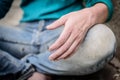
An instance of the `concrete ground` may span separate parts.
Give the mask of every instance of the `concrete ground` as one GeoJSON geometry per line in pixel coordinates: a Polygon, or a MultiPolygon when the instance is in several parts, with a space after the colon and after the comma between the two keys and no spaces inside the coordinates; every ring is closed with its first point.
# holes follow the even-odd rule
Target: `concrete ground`
{"type": "MultiPolygon", "coordinates": [[[[112,61],[111,59],[111,62],[104,67],[105,68],[93,74],[84,76],[53,76],[54,80],[120,80],[120,50],[119,52],[120,48],[120,22],[119,24],[120,19],[119,14],[120,16],[120,0],[115,0],[113,1],[115,8],[115,10],[112,20],[108,23],[107,24],[114,32],[117,38],[118,43],[117,41],[118,46],[117,47],[117,51],[116,55],[112,61]]],[[[19,21],[23,13],[19,7],[20,1],[22,0],[14,0],[14,2],[11,9],[7,15],[5,16],[6,17],[0,20],[0,25],[3,25],[14,26],[20,23],[19,22],[19,21]]]]}

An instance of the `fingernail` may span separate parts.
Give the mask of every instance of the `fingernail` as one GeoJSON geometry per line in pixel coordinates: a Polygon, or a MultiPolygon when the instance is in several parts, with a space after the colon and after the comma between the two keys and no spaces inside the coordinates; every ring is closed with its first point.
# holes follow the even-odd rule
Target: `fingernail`
{"type": "Polygon", "coordinates": [[[50,25],[46,26],[47,29],[51,28],[50,27],[50,25]]]}
{"type": "Polygon", "coordinates": [[[49,48],[49,51],[52,51],[51,45],[49,48]]]}
{"type": "Polygon", "coordinates": [[[50,53],[53,53],[51,55],[55,53],[57,51],[55,50],[50,50],[50,53]]]}
{"type": "Polygon", "coordinates": [[[53,59],[49,58],[50,61],[59,61],[57,59],[53,59]]]}
{"type": "Polygon", "coordinates": [[[49,26],[46,26],[46,29],[49,29],[49,26]]]}
{"type": "Polygon", "coordinates": [[[54,61],[50,56],[49,59],[50,61],[54,61]]]}
{"type": "Polygon", "coordinates": [[[61,57],[59,58],[56,59],[59,60],[64,59],[61,57]]]}
{"type": "Polygon", "coordinates": [[[54,61],[54,58],[51,54],[49,57],[49,60],[54,61]]]}

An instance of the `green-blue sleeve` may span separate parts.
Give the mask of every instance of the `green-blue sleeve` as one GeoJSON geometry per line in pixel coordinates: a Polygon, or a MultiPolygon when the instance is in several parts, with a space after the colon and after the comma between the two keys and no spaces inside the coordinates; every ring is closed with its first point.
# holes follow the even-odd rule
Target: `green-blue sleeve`
{"type": "Polygon", "coordinates": [[[112,18],[113,10],[113,5],[111,0],[83,0],[85,1],[85,5],[86,7],[90,7],[96,4],[97,3],[104,3],[108,8],[108,16],[107,21],[108,21],[112,18]]]}

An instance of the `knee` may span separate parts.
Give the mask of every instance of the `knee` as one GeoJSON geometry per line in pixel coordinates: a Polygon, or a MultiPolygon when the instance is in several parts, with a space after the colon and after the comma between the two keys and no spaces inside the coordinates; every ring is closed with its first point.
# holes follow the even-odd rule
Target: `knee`
{"type": "Polygon", "coordinates": [[[96,25],[89,30],[82,44],[80,44],[80,46],[77,52],[72,56],[66,60],[65,60],[61,63],[64,64],[64,65],[67,69],[72,71],[79,75],[87,74],[95,72],[102,68],[113,56],[116,46],[116,39],[114,34],[106,25],[102,24],[98,24],[96,25]]]}
{"type": "Polygon", "coordinates": [[[101,54],[103,53],[107,55],[111,54],[111,52],[112,54],[116,47],[116,39],[114,34],[111,29],[106,26],[107,25],[102,24],[98,24],[96,25],[89,30],[87,34],[84,43],[83,41],[83,45],[85,43],[87,43],[87,47],[88,45],[92,47],[93,49],[90,50],[97,51],[98,54],[98,50],[101,54]]]}
{"type": "Polygon", "coordinates": [[[87,50],[90,51],[91,54],[94,53],[94,55],[97,54],[103,55],[103,56],[107,55],[111,55],[111,53],[113,53],[116,47],[116,39],[114,34],[111,29],[106,26],[107,25],[102,24],[98,24],[96,25],[89,30],[85,38],[85,40],[84,40],[82,45],[84,45],[84,46],[80,46],[83,48],[84,47],[84,49],[86,52],[87,50]]]}

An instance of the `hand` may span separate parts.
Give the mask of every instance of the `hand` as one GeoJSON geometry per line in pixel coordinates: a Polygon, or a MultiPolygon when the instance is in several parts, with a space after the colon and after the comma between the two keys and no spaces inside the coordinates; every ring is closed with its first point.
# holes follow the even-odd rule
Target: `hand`
{"type": "Polygon", "coordinates": [[[87,9],[80,10],[82,11],[72,12],[68,14],[63,16],[59,19],[47,27],[49,29],[54,29],[63,25],[64,25],[64,29],[60,36],[52,46],[50,46],[49,50],[51,51],[55,51],[54,53],[49,56],[50,61],[51,60],[55,60],[64,59],[70,56],[75,53],[75,52],[80,45],[80,44],[83,40],[85,35],[86,35],[86,33],[90,27],[91,26],[92,26],[94,21],[94,17],[90,10],[88,9],[90,8],[85,8],[87,9]]]}
{"type": "Polygon", "coordinates": [[[86,8],[84,9],[79,11],[73,12],[70,13],[63,16],[59,19],[50,25],[46,27],[48,28],[46,29],[54,29],[59,27],[63,25],[64,25],[64,28],[60,36],[53,45],[51,45],[49,49],[50,51],[54,51],[54,53],[52,53],[49,57],[50,60],[56,60],[65,59],[69,57],[73,54],[74,54],[76,50],[77,50],[84,38],[89,28],[93,26],[96,22],[97,17],[96,16],[94,13],[93,15],[92,8],[86,8]]]}

